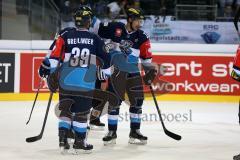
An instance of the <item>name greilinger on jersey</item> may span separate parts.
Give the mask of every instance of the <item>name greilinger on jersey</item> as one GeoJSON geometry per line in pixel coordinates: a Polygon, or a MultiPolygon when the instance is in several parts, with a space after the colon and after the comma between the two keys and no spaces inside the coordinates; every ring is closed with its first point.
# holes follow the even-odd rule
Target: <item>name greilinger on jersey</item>
{"type": "Polygon", "coordinates": [[[93,39],[85,38],[68,38],[67,41],[68,44],[88,44],[93,45],[93,39]]]}

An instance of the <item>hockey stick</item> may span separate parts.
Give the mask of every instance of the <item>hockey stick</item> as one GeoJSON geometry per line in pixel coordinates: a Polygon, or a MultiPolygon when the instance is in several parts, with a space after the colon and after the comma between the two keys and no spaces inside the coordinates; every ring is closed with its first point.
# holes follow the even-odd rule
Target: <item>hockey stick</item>
{"type": "MultiPolygon", "coordinates": [[[[47,107],[45,115],[43,124],[40,134],[36,136],[32,137],[26,138],[26,142],[30,143],[33,142],[40,140],[42,138],[46,123],[49,111],[49,110],[51,103],[53,94],[54,93],[50,91],[50,94],[47,107]]],[[[62,46],[60,53],[59,60],[55,71],[57,72],[60,66],[60,63],[63,51],[63,47],[62,46]]]]}
{"type": "Polygon", "coordinates": [[[235,28],[238,33],[238,36],[240,40],[240,35],[238,25],[238,23],[240,15],[240,6],[237,10],[235,17],[234,15],[234,20],[233,20],[235,28]]]}
{"type": "MultiPolygon", "coordinates": [[[[238,34],[238,35],[240,41],[240,31],[239,33],[238,23],[240,15],[240,7],[238,7],[236,14],[234,18],[234,25],[236,30],[238,34]]],[[[239,113],[238,111],[239,125],[240,123],[240,99],[239,101],[239,113]]]]}
{"type": "Polygon", "coordinates": [[[151,93],[154,100],[155,105],[160,119],[163,129],[166,135],[176,140],[181,140],[182,137],[181,136],[171,132],[168,130],[166,128],[161,115],[161,112],[158,105],[156,98],[151,85],[148,87],[150,87],[151,93]]]}
{"type": "Polygon", "coordinates": [[[39,91],[42,85],[43,79],[42,77],[41,79],[36,93],[35,99],[33,103],[31,111],[29,117],[28,121],[26,122],[26,126],[28,124],[31,118],[33,110],[35,106],[36,101],[39,93],[39,91]]]}
{"type": "Polygon", "coordinates": [[[33,142],[40,140],[42,138],[46,123],[49,111],[50,106],[51,104],[53,93],[54,92],[50,92],[50,94],[47,107],[45,115],[43,124],[40,134],[36,136],[32,137],[26,138],[26,142],[30,143],[33,142]]]}
{"type": "Polygon", "coordinates": [[[238,112],[239,124],[240,126],[240,99],[239,101],[239,112],[238,112]]]}

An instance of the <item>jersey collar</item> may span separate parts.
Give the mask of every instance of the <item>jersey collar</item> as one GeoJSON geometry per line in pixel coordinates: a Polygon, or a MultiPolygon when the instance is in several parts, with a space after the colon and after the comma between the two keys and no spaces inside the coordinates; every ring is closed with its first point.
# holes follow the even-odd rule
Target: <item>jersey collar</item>
{"type": "Polygon", "coordinates": [[[130,32],[129,32],[126,27],[127,26],[124,26],[125,30],[126,30],[127,34],[132,34],[136,32],[138,30],[130,32]]]}

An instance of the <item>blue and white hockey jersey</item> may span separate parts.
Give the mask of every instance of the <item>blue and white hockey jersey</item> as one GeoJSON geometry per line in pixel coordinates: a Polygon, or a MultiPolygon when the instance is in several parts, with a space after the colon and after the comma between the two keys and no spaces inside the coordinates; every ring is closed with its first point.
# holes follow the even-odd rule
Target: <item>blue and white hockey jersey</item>
{"type": "Polygon", "coordinates": [[[130,64],[136,64],[141,60],[140,62],[144,65],[148,63],[151,63],[152,59],[152,57],[150,41],[147,35],[141,30],[140,29],[129,33],[125,27],[125,24],[121,22],[106,22],[104,23],[100,23],[98,31],[98,34],[100,37],[105,39],[105,41],[109,41],[114,51],[118,51],[117,55],[113,55],[116,57],[114,59],[112,56],[112,60],[115,66],[116,66],[121,69],[120,70],[129,72],[138,72],[138,69],[135,69],[137,65],[134,66],[130,64]],[[124,58],[118,52],[122,53],[121,45],[125,45],[129,46],[130,52],[127,53],[127,64],[123,61],[118,60],[124,58]]]}
{"type": "Polygon", "coordinates": [[[51,46],[52,51],[49,56],[49,60],[51,64],[51,68],[56,67],[61,54],[61,59],[62,63],[60,73],[60,85],[61,89],[76,91],[86,91],[95,89],[96,73],[96,66],[102,64],[102,68],[106,69],[110,67],[110,57],[105,53],[104,49],[104,42],[95,34],[91,33],[87,30],[79,30],[75,28],[67,28],[61,31],[57,39],[55,40],[54,45],[51,46]]]}

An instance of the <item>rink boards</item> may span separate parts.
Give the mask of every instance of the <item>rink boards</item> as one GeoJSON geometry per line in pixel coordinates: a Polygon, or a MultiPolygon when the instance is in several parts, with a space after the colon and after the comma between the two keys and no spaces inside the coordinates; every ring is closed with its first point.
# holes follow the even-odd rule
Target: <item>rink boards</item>
{"type": "MultiPolygon", "coordinates": [[[[215,95],[198,95],[180,94],[167,94],[163,95],[157,95],[157,100],[164,101],[183,101],[201,102],[221,102],[238,103],[239,101],[239,96],[233,96],[215,95]]],[[[33,101],[35,97],[35,93],[0,93],[0,101],[33,101]]],[[[49,93],[40,93],[37,100],[44,101],[48,100],[49,96],[49,93]]],[[[146,94],[145,100],[150,101],[148,100],[153,100],[150,94],[146,94]]],[[[54,93],[53,100],[58,100],[58,95],[54,93]]]]}
{"type": "MultiPolygon", "coordinates": [[[[208,45],[186,44],[152,44],[153,56],[153,61],[158,69],[158,77],[154,83],[153,88],[156,92],[159,100],[185,101],[189,101],[232,102],[236,102],[239,100],[240,86],[237,82],[231,79],[230,75],[237,46],[235,45],[208,45]]],[[[0,100],[33,100],[40,81],[38,74],[38,69],[44,56],[48,53],[47,47],[51,42],[47,41],[43,42],[41,41],[29,44],[17,41],[15,47],[9,48],[0,43],[0,70],[0,100]]],[[[44,83],[40,90],[41,92],[39,99],[44,100],[48,99],[48,89],[46,83],[44,83]]],[[[146,86],[146,99],[152,99],[146,86]]],[[[57,99],[56,95],[53,99],[57,99]]]]}

